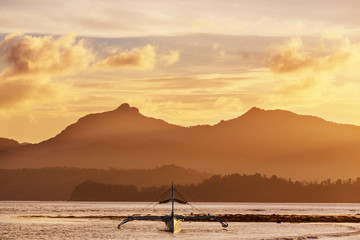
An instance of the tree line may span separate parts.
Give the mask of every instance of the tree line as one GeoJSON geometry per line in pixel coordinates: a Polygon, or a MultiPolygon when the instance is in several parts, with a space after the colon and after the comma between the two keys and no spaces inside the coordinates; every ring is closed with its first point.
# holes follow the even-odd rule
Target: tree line
{"type": "MultiPolygon", "coordinates": [[[[276,176],[268,177],[258,174],[249,175],[232,174],[223,176],[217,175],[209,178],[198,184],[182,185],[176,185],[176,189],[184,196],[188,196],[188,201],[215,202],[315,202],[350,202],[355,203],[360,202],[360,178],[355,179],[333,181],[329,179],[321,182],[316,182],[294,181],[276,176]]],[[[91,181],[86,181],[76,186],[71,195],[70,200],[106,201],[152,201],[169,189],[169,186],[138,188],[132,185],[127,185],[107,184],[91,181]]]]}

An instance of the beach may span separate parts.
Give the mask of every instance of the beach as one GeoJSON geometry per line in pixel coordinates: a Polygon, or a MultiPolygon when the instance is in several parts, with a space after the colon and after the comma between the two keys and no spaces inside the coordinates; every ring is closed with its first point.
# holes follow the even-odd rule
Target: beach
{"type": "MultiPolygon", "coordinates": [[[[356,222],[358,218],[356,214],[360,211],[360,204],[310,204],[262,203],[193,203],[199,210],[221,216],[229,223],[229,227],[224,230],[218,222],[199,222],[191,221],[182,223],[182,231],[174,235],[165,231],[164,223],[157,221],[135,221],[127,223],[118,231],[117,226],[123,218],[136,214],[147,215],[156,215],[169,214],[169,205],[150,205],[146,203],[118,202],[39,202],[17,201],[0,201],[0,239],[146,239],[171,239],[175,238],[188,239],[261,239],[271,240],[300,239],[319,239],[354,240],[360,238],[360,224],[356,222]]],[[[175,206],[176,213],[185,215],[200,214],[188,206],[175,206]]]]}

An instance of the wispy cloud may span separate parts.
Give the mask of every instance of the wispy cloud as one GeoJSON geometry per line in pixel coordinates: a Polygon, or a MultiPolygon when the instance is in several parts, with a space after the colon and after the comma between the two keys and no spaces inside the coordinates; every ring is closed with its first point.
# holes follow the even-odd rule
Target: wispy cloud
{"type": "Polygon", "coordinates": [[[31,79],[16,79],[9,81],[5,81],[1,78],[0,87],[0,108],[10,108],[21,103],[23,103],[27,100],[32,99],[38,99],[51,98],[54,93],[53,89],[45,84],[40,84],[36,83],[31,79]]]}
{"type": "Polygon", "coordinates": [[[180,51],[175,50],[171,50],[168,54],[162,54],[159,56],[160,62],[161,62],[166,66],[171,65],[179,61],[180,55],[180,51]]]}
{"type": "Polygon", "coordinates": [[[19,31],[28,32],[65,34],[70,31],[75,31],[82,35],[104,37],[169,35],[194,32],[202,32],[220,34],[260,35],[267,36],[271,35],[294,36],[321,34],[323,30],[338,29],[348,32],[358,32],[360,16],[358,0],[320,0],[316,1],[304,0],[300,2],[290,2],[286,0],[274,0],[270,2],[265,0],[247,1],[240,1],[224,0],[220,2],[212,0],[184,1],[174,1],[142,0],[136,1],[114,0],[101,1],[95,0],[90,3],[85,0],[70,1],[52,0],[47,1],[37,0],[28,1],[24,0],[1,0],[1,8],[2,31],[6,32],[19,31]]]}

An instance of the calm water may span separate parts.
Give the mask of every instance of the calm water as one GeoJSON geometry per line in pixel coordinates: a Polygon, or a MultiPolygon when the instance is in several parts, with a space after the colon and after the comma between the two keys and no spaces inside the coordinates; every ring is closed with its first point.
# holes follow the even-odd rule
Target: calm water
{"type": "MultiPolygon", "coordinates": [[[[169,213],[169,205],[150,205],[146,203],[76,202],[44,202],[0,201],[0,239],[125,239],[250,239],[267,239],[271,240],[300,239],[360,240],[360,224],[310,223],[283,223],[279,224],[273,223],[231,223],[225,232],[219,223],[207,222],[182,223],[182,231],[176,235],[166,232],[162,222],[132,222],[125,224],[120,231],[116,227],[119,221],[104,219],[76,218],[72,219],[60,218],[49,218],[49,216],[108,216],[142,214],[150,214],[157,215],[169,213]],[[39,214],[44,217],[32,217],[39,214]]],[[[198,209],[206,213],[222,214],[227,213],[238,214],[301,214],[338,215],[353,215],[360,214],[360,204],[287,204],[249,203],[192,203],[197,209],[186,206],[177,206],[176,214],[200,213],[198,209]]]]}

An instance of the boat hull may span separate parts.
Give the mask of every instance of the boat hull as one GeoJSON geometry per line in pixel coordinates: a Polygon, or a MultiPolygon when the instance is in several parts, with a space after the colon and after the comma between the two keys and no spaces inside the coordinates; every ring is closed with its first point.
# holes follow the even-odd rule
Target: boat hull
{"type": "Polygon", "coordinates": [[[178,219],[174,218],[176,217],[171,217],[169,220],[165,221],[165,223],[167,230],[175,234],[176,233],[180,232],[181,230],[181,223],[182,221],[178,219]]]}

